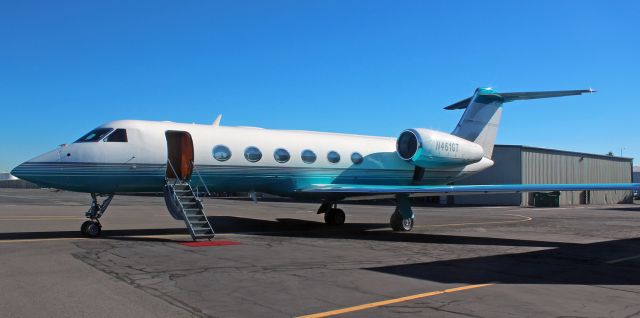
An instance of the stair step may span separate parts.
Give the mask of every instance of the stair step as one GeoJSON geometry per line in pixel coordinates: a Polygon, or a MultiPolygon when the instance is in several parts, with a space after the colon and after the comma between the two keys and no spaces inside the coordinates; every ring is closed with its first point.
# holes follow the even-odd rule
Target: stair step
{"type": "Polygon", "coordinates": [[[215,234],[203,210],[202,202],[196,195],[188,183],[179,181],[181,183],[172,184],[171,180],[166,184],[172,187],[174,199],[178,200],[182,206],[182,212],[184,220],[191,236],[194,240],[199,239],[211,239],[215,234]]]}
{"type": "Polygon", "coordinates": [[[211,232],[211,229],[209,228],[193,228],[194,232],[199,232],[197,233],[203,234],[201,233],[211,232]]]}

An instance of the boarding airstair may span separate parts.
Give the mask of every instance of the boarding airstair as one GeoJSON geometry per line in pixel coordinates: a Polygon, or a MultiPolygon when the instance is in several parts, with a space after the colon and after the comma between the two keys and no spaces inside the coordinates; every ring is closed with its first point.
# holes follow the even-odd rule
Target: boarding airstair
{"type": "Polygon", "coordinates": [[[213,229],[205,213],[201,199],[196,194],[188,181],[177,179],[167,179],[166,182],[164,194],[167,207],[174,218],[183,220],[193,240],[204,239],[211,240],[215,234],[213,229]]]}

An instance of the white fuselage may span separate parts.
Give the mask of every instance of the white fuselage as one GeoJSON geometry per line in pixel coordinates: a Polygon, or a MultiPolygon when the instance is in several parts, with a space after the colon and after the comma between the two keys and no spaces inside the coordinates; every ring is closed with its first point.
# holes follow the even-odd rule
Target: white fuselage
{"type": "MultiPolygon", "coordinates": [[[[126,129],[127,142],[108,142],[104,141],[73,143],[44,154],[24,163],[13,171],[20,177],[47,186],[75,191],[105,193],[128,193],[161,192],[167,175],[167,163],[169,154],[166,133],[173,131],[186,133],[191,137],[193,148],[193,169],[189,179],[194,186],[206,185],[210,191],[222,192],[257,191],[295,197],[298,190],[312,184],[331,183],[402,185],[417,184],[413,178],[415,167],[397,155],[395,138],[305,131],[263,129],[251,127],[234,127],[133,120],[122,120],[106,123],[98,128],[126,129]],[[231,154],[229,160],[221,161],[214,159],[213,148],[219,145],[227,146],[231,154]],[[245,158],[245,150],[249,147],[257,147],[263,155],[259,161],[251,162],[245,158]],[[274,156],[276,149],[285,149],[290,155],[288,162],[278,162],[274,156]],[[317,159],[312,163],[305,163],[300,156],[304,150],[312,150],[317,159]],[[340,160],[334,164],[328,160],[328,153],[333,151],[339,154],[340,160]],[[353,163],[351,157],[354,152],[360,154],[364,160],[360,163],[353,163]]],[[[446,184],[484,169],[492,165],[492,161],[485,158],[479,162],[462,167],[427,169],[418,184],[446,184]]]]}

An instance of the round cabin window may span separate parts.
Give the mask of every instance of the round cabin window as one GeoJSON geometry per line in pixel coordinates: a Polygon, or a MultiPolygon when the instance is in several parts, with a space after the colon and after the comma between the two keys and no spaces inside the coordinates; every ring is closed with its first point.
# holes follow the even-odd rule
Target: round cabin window
{"type": "Polygon", "coordinates": [[[274,153],[274,158],[277,162],[281,163],[285,163],[289,161],[290,159],[290,155],[288,151],[284,149],[280,148],[278,149],[276,149],[274,153]]]}
{"type": "Polygon", "coordinates": [[[351,161],[355,164],[360,164],[362,163],[364,159],[362,155],[360,153],[356,152],[355,152],[351,154],[351,161]]]}
{"type": "Polygon", "coordinates": [[[310,164],[315,162],[317,157],[316,158],[316,154],[313,151],[309,150],[304,150],[301,154],[301,158],[304,163],[310,164]]]}
{"type": "Polygon", "coordinates": [[[221,161],[221,162],[229,160],[231,156],[231,152],[228,147],[227,147],[223,145],[218,145],[214,147],[212,152],[213,156],[216,160],[221,161]]]}
{"type": "Polygon", "coordinates": [[[338,163],[340,160],[340,155],[335,151],[330,151],[327,155],[327,160],[331,163],[338,163]]]}
{"type": "Polygon", "coordinates": [[[244,155],[247,161],[251,162],[255,162],[259,161],[262,157],[262,153],[261,152],[258,148],[252,146],[245,149],[244,155]]]}

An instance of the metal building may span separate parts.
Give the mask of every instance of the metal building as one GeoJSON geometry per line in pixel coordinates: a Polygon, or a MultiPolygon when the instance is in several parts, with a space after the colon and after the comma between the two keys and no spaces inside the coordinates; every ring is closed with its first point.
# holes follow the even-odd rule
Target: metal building
{"type": "MultiPolygon", "coordinates": [[[[469,184],[519,184],[530,183],[534,184],[547,183],[628,183],[632,182],[632,158],[627,158],[574,152],[515,145],[496,145],[493,154],[494,166],[478,174],[457,182],[456,185],[469,184]]],[[[560,195],[560,205],[633,203],[632,191],[563,191],[560,195]]],[[[509,194],[456,196],[453,200],[455,204],[512,205],[529,206],[533,205],[533,193],[522,193],[520,194],[509,194]]]]}

